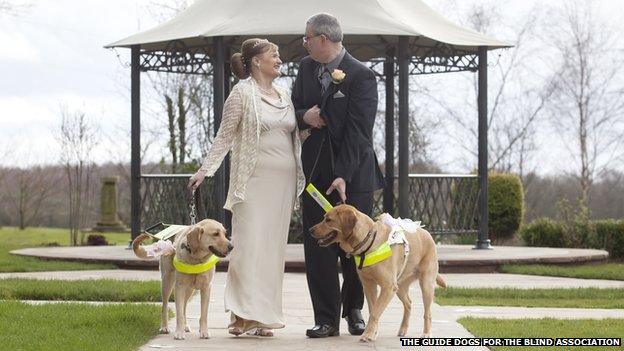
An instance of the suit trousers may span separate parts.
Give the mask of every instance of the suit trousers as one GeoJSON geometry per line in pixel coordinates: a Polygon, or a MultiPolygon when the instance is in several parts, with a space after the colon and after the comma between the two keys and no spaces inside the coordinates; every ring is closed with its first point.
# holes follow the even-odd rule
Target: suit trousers
{"type": "MultiPolygon", "coordinates": [[[[307,280],[315,317],[315,324],[329,324],[338,328],[340,323],[340,312],[342,304],[342,317],[346,316],[352,309],[362,309],[364,301],[363,289],[357,273],[357,269],[353,258],[346,258],[345,253],[336,243],[326,247],[320,247],[310,233],[309,229],[323,220],[325,212],[308,193],[304,192],[302,197],[305,264],[307,280]],[[342,290],[340,287],[337,262],[339,257],[343,278],[342,290]]],[[[359,193],[346,193],[347,199],[346,203],[355,207],[360,211],[371,216],[373,205],[373,192],[361,192],[359,193]]],[[[319,191],[325,194],[327,187],[319,187],[319,191]]]]}

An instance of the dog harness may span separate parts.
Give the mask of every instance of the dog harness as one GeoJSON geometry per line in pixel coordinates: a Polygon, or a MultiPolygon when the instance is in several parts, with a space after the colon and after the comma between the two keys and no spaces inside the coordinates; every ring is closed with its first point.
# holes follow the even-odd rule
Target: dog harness
{"type": "Polygon", "coordinates": [[[206,262],[198,264],[190,264],[182,262],[178,258],[176,254],[173,259],[173,264],[176,270],[182,273],[189,274],[199,274],[207,271],[213,268],[219,262],[219,258],[213,254],[206,262]]]}
{"type": "Polygon", "coordinates": [[[375,250],[369,253],[363,254],[358,254],[353,256],[358,269],[362,269],[363,267],[367,267],[383,261],[392,256],[391,248],[387,241],[381,245],[375,250]]]}
{"type": "MultiPolygon", "coordinates": [[[[402,244],[404,248],[404,263],[399,273],[400,276],[405,266],[409,252],[409,244],[405,235],[406,231],[414,231],[421,227],[420,222],[414,222],[409,219],[396,219],[385,213],[380,216],[381,222],[391,227],[392,229],[387,241],[381,245],[375,250],[367,254],[365,250],[363,254],[354,255],[354,259],[358,269],[370,266],[383,261],[392,256],[391,246],[402,244]]],[[[368,240],[368,236],[364,241],[368,240]]]]}

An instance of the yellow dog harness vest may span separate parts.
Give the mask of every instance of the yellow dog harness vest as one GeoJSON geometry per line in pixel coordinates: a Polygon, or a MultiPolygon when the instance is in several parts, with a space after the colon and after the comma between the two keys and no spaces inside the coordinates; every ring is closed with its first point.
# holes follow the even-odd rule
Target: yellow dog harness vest
{"type": "Polygon", "coordinates": [[[206,262],[198,264],[188,264],[183,262],[178,259],[176,254],[173,259],[173,264],[176,270],[182,273],[189,274],[199,274],[207,271],[213,268],[219,262],[219,258],[213,254],[206,262]]]}
{"type": "Polygon", "coordinates": [[[362,263],[361,255],[354,255],[353,257],[358,268],[371,266],[375,264],[383,261],[392,256],[391,246],[386,242],[381,245],[375,250],[371,252],[365,254],[364,258],[364,262],[362,263]]]}

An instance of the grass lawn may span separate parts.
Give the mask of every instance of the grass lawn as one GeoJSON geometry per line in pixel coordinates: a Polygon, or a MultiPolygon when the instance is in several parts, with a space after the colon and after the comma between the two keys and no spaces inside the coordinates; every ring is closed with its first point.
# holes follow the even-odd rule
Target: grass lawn
{"type": "Polygon", "coordinates": [[[135,350],[155,336],[158,332],[160,316],[160,306],[141,304],[97,305],[71,303],[32,305],[14,301],[0,302],[0,344],[3,350],[43,351],[76,350],[86,351],[93,350],[135,350]]]}
{"type": "MultiPolygon", "coordinates": [[[[14,227],[4,227],[0,229],[0,264],[0,272],[20,272],[43,271],[79,270],[102,269],[115,269],[117,266],[110,264],[94,264],[75,262],[70,262],[47,260],[42,260],[35,258],[10,255],[9,252],[16,249],[34,247],[47,246],[51,244],[57,244],[63,246],[69,246],[69,232],[67,229],[47,228],[28,228],[24,230],[20,230],[14,227]]],[[[105,233],[104,235],[110,243],[114,243],[118,245],[127,245],[130,237],[129,233],[105,233]]]]}
{"type": "MultiPolygon", "coordinates": [[[[465,317],[457,320],[476,337],[509,338],[529,338],[533,337],[554,338],[585,337],[610,338],[621,338],[624,333],[624,319],[584,320],[564,320],[547,318],[543,319],[516,319],[512,320],[488,318],[481,318],[465,317]]],[[[533,351],[546,350],[571,350],[578,351],[585,350],[589,351],[600,350],[621,350],[621,347],[583,347],[579,346],[571,347],[567,346],[549,347],[515,347],[490,347],[491,350],[529,350],[533,351]]]]}
{"type": "Polygon", "coordinates": [[[79,301],[109,301],[132,302],[156,302],[161,301],[160,292],[160,281],[125,281],[106,279],[73,281],[53,280],[15,279],[0,279],[0,299],[11,300],[56,300],[79,301]]]}
{"type": "Polygon", "coordinates": [[[540,265],[502,265],[500,272],[505,273],[524,274],[531,275],[552,276],[576,278],[589,279],[595,279],[618,280],[624,281],[624,263],[606,263],[608,264],[592,265],[568,266],[540,265]]]}
{"type": "Polygon", "coordinates": [[[448,288],[444,289],[436,289],[435,302],[441,305],[470,306],[505,306],[528,307],[549,307],[572,308],[603,308],[620,309],[624,308],[624,289],[611,288],[607,289],[590,288],[568,289],[523,289],[501,288],[482,288],[478,289],[464,288],[448,288]]]}

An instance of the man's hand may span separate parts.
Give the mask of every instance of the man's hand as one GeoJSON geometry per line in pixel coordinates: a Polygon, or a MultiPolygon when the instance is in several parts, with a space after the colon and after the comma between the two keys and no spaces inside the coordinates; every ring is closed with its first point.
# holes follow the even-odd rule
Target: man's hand
{"type": "Polygon", "coordinates": [[[313,128],[315,128],[319,129],[325,126],[325,122],[321,116],[320,115],[320,108],[316,105],[307,111],[306,111],[303,117],[303,121],[307,124],[313,128]]]}
{"type": "Polygon", "coordinates": [[[335,190],[337,190],[342,201],[344,204],[346,201],[346,183],[343,178],[338,177],[333,181],[331,185],[328,189],[326,193],[326,195],[328,195],[335,190]]]}

